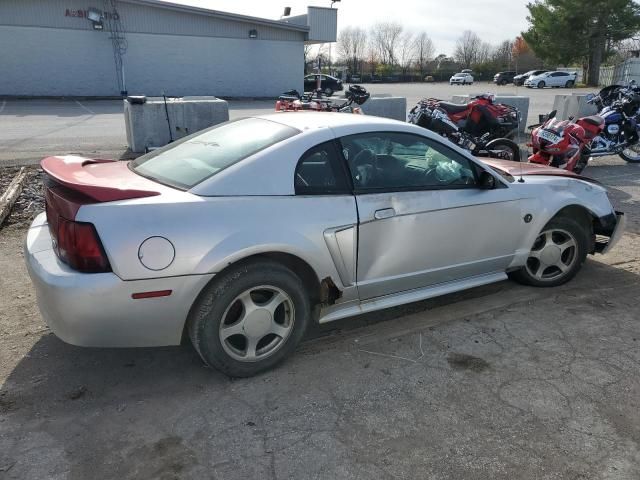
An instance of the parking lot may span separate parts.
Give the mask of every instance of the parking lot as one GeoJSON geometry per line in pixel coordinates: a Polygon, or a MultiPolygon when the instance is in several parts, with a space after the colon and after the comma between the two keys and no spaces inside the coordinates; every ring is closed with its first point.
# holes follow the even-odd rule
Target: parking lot
{"type": "MultiPolygon", "coordinates": [[[[126,155],[127,147],[122,100],[45,99],[21,100],[0,100],[0,165],[35,163],[48,154],[78,153],[88,156],[104,158],[121,158],[126,155]]],[[[559,93],[568,93],[586,90],[570,89],[547,89],[541,90],[510,86],[498,86],[486,83],[478,83],[468,86],[452,86],[442,83],[431,84],[423,83],[407,84],[364,84],[372,94],[386,93],[407,98],[407,107],[411,108],[419,100],[424,97],[448,99],[457,94],[504,93],[531,96],[528,124],[536,121],[539,114],[547,113],[552,109],[554,96],[559,93]]],[[[274,100],[229,100],[230,119],[271,112],[275,104],[274,100]]]]}
{"type": "MultiPolygon", "coordinates": [[[[62,343],[43,324],[21,254],[26,226],[15,223],[0,229],[0,440],[0,479],[85,479],[90,478],[181,479],[200,478],[243,479],[639,479],[640,471],[640,320],[638,314],[640,256],[640,167],[613,157],[596,159],[584,173],[607,184],[614,206],[628,215],[627,233],[608,256],[590,257],[576,280],[556,289],[537,289],[506,282],[315,327],[294,355],[281,367],[251,379],[232,380],[204,366],[191,346],[149,349],[84,349],[62,343]]],[[[56,148],[85,153],[92,148],[100,155],[121,152],[124,133],[119,101],[8,101],[0,118],[1,161],[8,162],[8,151],[26,163],[56,148]]],[[[371,85],[371,91],[406,95],[409,106],[424,95],[444,97],[465,90],[479,93],[481,86],[371,85]]],[[[533,98],[529,119],[550,109],[557,90],[525,91],[533,98]]],[[[232,116],[270,110],[273,102],[232,102],[232,116]]],[[[514,87],[489,87],[491,91],[515,91],[514,87]]]]}

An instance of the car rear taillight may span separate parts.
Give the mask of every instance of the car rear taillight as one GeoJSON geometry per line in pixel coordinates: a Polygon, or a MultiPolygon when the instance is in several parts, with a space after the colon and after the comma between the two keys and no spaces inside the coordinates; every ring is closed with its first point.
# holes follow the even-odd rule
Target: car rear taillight
{"type": "Polygon", "coordinates": [[[75,270],[86,273],[91,273],[110,272],[111,268],[93,223],[79,222],[68,220],[62,217],[58,217],[57,222],[57,230],[54,234],[54,248],[59,258],[70,267],[75,270]]]}

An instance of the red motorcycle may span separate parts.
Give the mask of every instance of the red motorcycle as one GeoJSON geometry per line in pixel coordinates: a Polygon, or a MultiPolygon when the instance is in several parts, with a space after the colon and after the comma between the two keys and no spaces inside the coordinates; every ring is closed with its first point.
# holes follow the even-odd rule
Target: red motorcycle
{"type": "Polygon", "coordinates": [[[593,140],[601,134],[605,127],[605,121],[602,117],[594,115],[580,118],[576,121],[571,120],[560,120],[555,118],[556,111],[552,111],[545,122],[533,127],[531,143],[530,145],[533,149],[533,154],[528,158],[529,162],[556,167],[580,174],[587,165],[591,152],[590,146],[593,140]]]}
{"type": "Polygon", "coordinates": [[[411,111],[410,115],[416,111],[425,108],[432,110],[439,109],[445,112],[450,120],[456,124],[459,129],[475,137],[486,135],[489,140],[497,138],[513,138],[517,131],[520,119],[520,115],[517,109],[509,105],[494,103],[494,96],[487,94],[477,96],[467,104],[456,104],[432,98],[425,99],[418,103],[411,111]]]}

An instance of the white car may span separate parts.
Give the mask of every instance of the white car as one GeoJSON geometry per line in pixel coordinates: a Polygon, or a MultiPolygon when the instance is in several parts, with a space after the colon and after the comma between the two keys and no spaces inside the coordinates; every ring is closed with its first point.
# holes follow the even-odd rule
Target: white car
{"type": "Polygon", "coordinates": [[[552,71],[550,72],[546,72],[536,76],[532,76],[527,79],[524,84],[526,87],[531,88],[560,87],[571,88],[575,85],[577,74],[576,72],[552,71]]]}
{"type": "Polygon", "coordinates": [[[462,73],[457,73],[450,78],[450,85],[459,84],[457,85],[462,85],[473,84],[474,78],[470,73],[466,72],[460,72],[462,73]]]}
{"type": "Polygon", "coordinates": [[[604,187],[595,182],[558,168],[496,160],[482,161],[425,128],[380,117],[317,112],[292,112],[259,116],[224,123],[177,141],[129,162],[98,160],[69,156],[44,159],[46,211],[35,219],[27,235],[25,257],[43,316],[56,336],[71,344],[98,347],[137,347],[177,345],[188,336],[205,362],[232,376],[249,376],[274,366],[292,352],[310,324],[328,322],[511,278],[529,285],[548,287],[566,283],[578,272],[588,254],[608,251],[624,229],[624,217],[613,210],[604,187]]]}

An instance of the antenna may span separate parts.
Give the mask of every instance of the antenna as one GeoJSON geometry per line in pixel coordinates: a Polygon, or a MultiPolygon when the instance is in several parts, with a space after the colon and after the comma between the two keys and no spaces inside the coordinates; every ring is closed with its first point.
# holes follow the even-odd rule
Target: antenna
{"type": "Polygon", "coordinates": [[[523,176],[523,172],[522,161],[523,160],[519,159],[519,165],[520,177],[518,180],[519,183],[523,183],[525,182],[523,176]]]}

